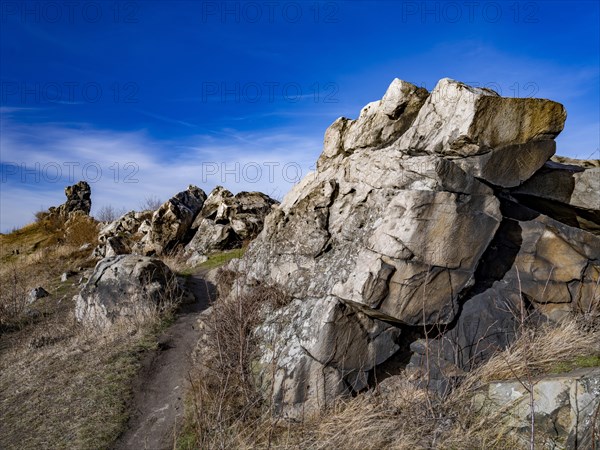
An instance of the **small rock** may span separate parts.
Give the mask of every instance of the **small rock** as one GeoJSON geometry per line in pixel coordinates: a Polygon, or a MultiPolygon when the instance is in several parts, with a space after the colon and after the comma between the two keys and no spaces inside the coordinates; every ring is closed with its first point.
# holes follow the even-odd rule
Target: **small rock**
{"type": "Polygon", "coordinates": [[[61,282],[65,282],[69,279],[68,278],[74,275],[74,272],[70,271],[69,271],[62,273],[61,278],[61,282]]]}
{"type": "Polygon", "coordinates": [[[51,294],[49,294],[43,287],[38,287],[31,290],[28,295],[28,303],[31,304],[35,302],[37,300],[41,298],[46,297],[51,294]]]}
{"type": "Polygon", "coordinates": [[[36,309],[27,309],[25,314],[28,319],[33,320],[38,319],[42,315],[40,311],[36,309]]]}

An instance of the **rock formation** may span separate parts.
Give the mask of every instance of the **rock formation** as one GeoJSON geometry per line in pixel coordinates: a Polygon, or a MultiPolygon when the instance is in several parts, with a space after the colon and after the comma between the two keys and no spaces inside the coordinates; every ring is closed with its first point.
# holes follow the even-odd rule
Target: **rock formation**
{"type": "Polygon", "coordinates": [[[179,287],[175,276],[163,262],[154,258],[131,255],[122,255],[103,259],[97,264],[92,275],[75,298],[76,306],[75,313],[77,320],[86,324],[105,328],[119,321],[131,322],[140,321],[159,310],[165,304],[177,302],[182,296],[182,292],[179,287]]]}
{"type": "Polygon", "coordinates": [[[179,193],[160,206],[153,214],[151,219],[149,228],[140,242],[143,254],[150,255],[167,253],[173,250],[184,241],[187,242],[186,236],[190,230],[195,218],[202,208],[207,197],[203,190],[195,186],[190,185],[187,190],[179,193]]]}
{"type": "Polygon", "coordinates": [[[190,261],[199,261],[212,252],[242,247],[243,243],[254,239],[263,228],[264,218],[271,210],[273,204],[278,204],[275,200],[259,192],[241,192],[235,195],[218,185],[211,193],[204,204],[203,208],[196,218],[191,228],[196,230],[193,238],[185,248],[186,253],[190,256],[190,261]]]}
{"type": "Polygon", "coordinates": [[[93,254],[98,257],[107,257],[122,254],[161,255],[184,249],[191,265],[201,262],[212,252],[238,248],[245,242],[255,238],[262,229],[265,216],[271,211],[271,207],[277,202],[264,194],[257,192],[241,192],[235,195],[218,185],[207,197],[203,190],[195,186],[190,186],[187,190],[179,193],[159,207],[157,211],[130,212],[105,226],[99,233],[99,244],[93,254]]]}
{"type": "Polygon", "coordinates": [[[77,212],[89,215],[91,208],[91,189],[88,183],[84,181],[80,181],[74,185],[65,187],[65,193],[67,200],[65,203],[57,207],[49,207],[49,214],[58,216],[67,219],[71,213],[77,212]]]}
{"type": "Polygon", "coordinates": [[[144,235],[143,230],[150,228],[150,221],[153,211],[144,211],[140,212],[130,211],[114,221],[107,224],[100,230],[98,238],[99,245],[94,249],[93,255],[101,258],[131,253],[134,245],[141,240],[144,235]]]}
{"type": "MultiPolygon", "coordinates": [[[[600,369],[580,369],[573,372],[536,379],[533,387],[534,413],[537,434],[547,438],[546,447],[555,449],[596,448],[600,443],[600,438],[595,430],[600,399],[600,369]]],[[[529,433],[531,408],[529,393],[520,381],[505,381],[488,384],[475,395],[476,407],[492,410],[508,411],[502,426],[510,429],[522,439],[524,448],[529,446],[529,433]]]]}
{"type": "Polygon", "coordinates": [[[262,328],[264,377],[271,383],[279,413],[293,415],[328,404],[333,398],[366,389],[372,382],[373,369],[395,359],[404,365],[407,352],[413,353],[408,367],[427,384],[443,392],[454,379],[512,341],[516,318],[522,313],[555,320],[573,311],[589,309],[598,299],[597,283],[600,276],[600,252],[597,162],[549,161],[556,149],[554,138],[561,132],[567,115],[562,105],[545,99],[505,98],[488,89],[475,88],[444,78],[430,93],[407,82],[394,80],[381,100],[365,106],[356,120],[337,119],[325,133],[324,147],[315,172],[306,176],[265,219],[264,229],[241,260],[230,263],[240,274],[238,293],[258,282],[277,283],[296,300],[271,315],[262,328]],[[437,363],[429,365],[426,355],[438,355],[437,363]],[[285,325],[275,330],[273,322],[285,325]],[[278,367],[271,378],[272,364],[278,367]]]}

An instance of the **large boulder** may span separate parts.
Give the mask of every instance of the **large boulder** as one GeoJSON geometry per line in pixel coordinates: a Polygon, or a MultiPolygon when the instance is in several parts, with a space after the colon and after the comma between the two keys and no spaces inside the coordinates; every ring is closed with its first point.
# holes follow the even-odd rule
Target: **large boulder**
{"type": "Polygon", "coordinates": [[[521,439],[524,448],[529,446],[531,435],[530,431],[532,415],[535,423],[535,434],[544,437],[546,448],[561,449],[591,449],[600,447],[600,437],[597,431],[598,410],[600,401],[600,369],[579,369],[572,372],[532,379],[532,393],[528,392],[529,386],[521,380],[511,380],[490,383],[479,390],[474,399],[475,406],[491,413],[502,413],[502,422],[497,425],[509,430],[517,437],[521,439]]]}
{"type": "Polygon", "coordinates": [[[178,302],[182,295],[175,276],[163,262],[155,258],[132,255],[121,255],[103,259],[98,262],[92,275],[75,298],[76,306],[75,313],[77,320],[85,324],[105,328],[118,322],[131,323],[139,323],[164,308],[178,302]]]}
{"type": "MultiPolygon", "coordinates": [[[[561,217],[547,216],[552,212],[521,203],[519,189],[554,155],[554,137],[563,129],[566,113],[562,105],[548,100],[503,98],[491,90],[473,88],[444,78],[431,93],[395,79],[382,100],[368,105],[357,120],[339,119],[325,133],[324,148],[315,172],[306,176],[265,219],[264,229],[241,259],[230,264],[230,268],[244,274],[239,283],[250,286],[255,282],[279,285],[295,300],[283,310],[288,324],[273,343],[272,334],[265,333],[261,360],[264,378],[271,372],[272,390],[279,412],[292,415],[362,389],[370,382],[365,375],[385,361],[405,358],[409,347],[414,354],[411,366],[416,372],[423,371],[421,354],[427,353],[420,338],[427,338],[440,357],[434,388],[447,388],[447,376],[457,377],[511,342],[515,313],[525,297],[529,315],[533,307],[539,316],[554,319],[593,304],[600,263],[599,238],[561,217]],[[360,349],[360,365],[345,345],[360,349]],[[276,356],[269,352],[272,346],[283,350],[276,356]]],[[[577,208],[583,203],[596,210],[581,188],[577,208]]],[[[276,311],[265,323],[275,319],[276,311]]]]}
{"type": "Polygon", "coordinates": [[[271,212],[273,206],[279,202],[260,192],[241,192],[235,195],[221,186],[217,186],[209,195],[191,227],[194,232],[194,236],[184,249],[190,262],[197,261],[207,257],[211,252],[227,250],[241,247],[243,243],[254,239],[262,229],[265,217],[271,212]]]}
{"type": "Polygon", "coordinates": [[[505,98],[488,89],[474,88],[450,79],[441,79],[420,111],[412,126],[396,143],[397,148],[414,152],[434,153],[452,159],[466,171],[495,185],[506,187],[518,186],[542,166],[555,152],[554,138],[562,131],[567,113],[561,104],[547,100],[530,98],[505,98]]]}
{"type": "Polygon", "coordinates": [[[158,255],[167,253],[175,250],[179,246],[183,246],[188,242],[190,237],[188,234],[196,217],[202,208],[207,197],[203,190],[195,186],[190,185],[187,190],[177,194],[162,205],[154,212],[150,221],[149,228],[137,247],[140,252],[146,255],[158,255]]]}

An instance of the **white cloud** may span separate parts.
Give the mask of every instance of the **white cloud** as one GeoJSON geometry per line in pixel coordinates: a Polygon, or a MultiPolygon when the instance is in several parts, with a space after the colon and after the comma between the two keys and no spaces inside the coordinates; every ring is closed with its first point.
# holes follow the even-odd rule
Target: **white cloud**
{"type": "Polygon", "coordinates": [[[239,132],[232,129],[224,130],[216,136],[199,135],[177,140],[154,139],[145,131],[129,132],[102,130],[83,125],[79,127],[62,124],[25,124],[3,117],[0,139],[2,174],[0,189],[0,230],[6,231],[31,221],[36,210],[64,202],[63,188],[84,178],[92,187],[92,214],[108,203],[116,208],[137,209],[147,196],[156,196],[164,201],[193,183],[208,192],[220,183],[234,192],[245,190],[258,190],[277,197],[283,196],[299,178],[310,170],[321,150],[323,129],[313,135],[298,135],[289,130],[273,129],[257,133],[239,132]]]}

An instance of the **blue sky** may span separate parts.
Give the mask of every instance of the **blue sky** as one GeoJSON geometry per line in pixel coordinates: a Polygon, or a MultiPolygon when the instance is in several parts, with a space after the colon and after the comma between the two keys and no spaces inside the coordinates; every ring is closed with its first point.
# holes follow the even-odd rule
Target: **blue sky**
{"type": "Polygon", "coordinates": [[[495,89],[506,96],[551,98],[564,104],[569,112],[565,130],[558,139],[558,154],[581,158],[600,157],[600,21],[597,1],[476,1],[225,1],[1,1],[0,6],[0,230],[4,232],[31,221],[36,210],[64,202],[64,186],[84,178],[92,185],[93,213],[106,204],[135,210],[148,195],[164,200],[193,183],[208,191],[220,183],[233,191],[260,190],[280,199],[312,166],[320,153],[324,131],[338,116],[356,117],[364,104],[380,98],[395,76],[430,89],[444,76],[495,89]]]}

